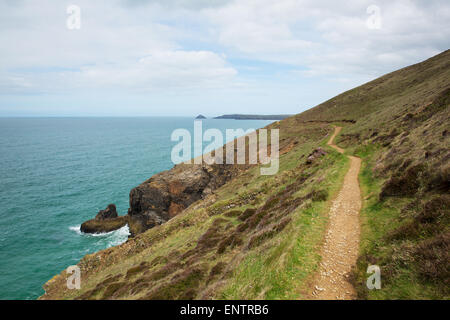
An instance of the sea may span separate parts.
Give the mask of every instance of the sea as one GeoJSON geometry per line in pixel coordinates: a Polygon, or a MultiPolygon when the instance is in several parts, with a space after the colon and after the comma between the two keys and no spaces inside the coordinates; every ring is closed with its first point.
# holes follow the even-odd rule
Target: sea
{"type": "MultiPolygon", "coordinates": [[[[109,233],[91,235],[81,233],[79,229],[82,222],[92,218],[110,203],[116,204],[119,215],[127,214],[130,190],[155,174],[172,167],[171,150],[178,143],[170,140],[174,129],[188,129],[193,135],[194,119],[187,117],[176,117],[72,118],[0,118],[0,299],[36,299],[44,293],[41,285],[69,266],[76,264],[84,255],[126,242],[129,232],[127,226],[109,233]]],[[[203,129],[214,128],[221,130],[225,136],[225,129],[258,129],[274,121],[256,120],[202,119],[203,129]]]]}

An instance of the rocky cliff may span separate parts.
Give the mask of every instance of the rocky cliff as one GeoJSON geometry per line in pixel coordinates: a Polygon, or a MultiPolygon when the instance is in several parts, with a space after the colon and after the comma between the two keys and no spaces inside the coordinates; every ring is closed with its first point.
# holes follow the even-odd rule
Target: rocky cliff
{"type": "Polygon", "coordinates": [[[179,164],[170,170],[159,173],[155,175],[135,188],[130,191],[130,206],[128,210],[130,233],[134,235],[138,234],[148,229],[161,224],[172,218],[193,203],[212,193],[216,189],[230,180],[237,171],[237,167],[230,165],[209,165],[179,164]]]}
{"type": "Polygon", "coordinates": [[[209,165],[205,163],[201,164],[187,164],[183,163],[175,166],[171,169],[156,174],[138,186],[132,189],[129,196],[129,207],[127,215],[118,217],[115,205],[111,204],[108,208],[99,212],[95,218],[84,222],[81,226],[81,232],[93,233],[109,232],[120,228],[127,224],[129,225],[131,236],[134,236],[156,226],[163,224],[178,214],[193,203],[210,195],[213,191],[227,182],[240,171],[248,167],[223,164],[209,165]]]}

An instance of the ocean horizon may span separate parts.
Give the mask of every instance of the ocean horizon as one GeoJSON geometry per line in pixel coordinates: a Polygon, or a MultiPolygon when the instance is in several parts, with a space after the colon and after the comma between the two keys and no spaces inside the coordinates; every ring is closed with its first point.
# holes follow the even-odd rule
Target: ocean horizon
{"type": "MultiPolygon", "coordinates": [[[[155,174],[173,167],[171,160],[171,149],[177,143],[169,140],[173,130],[183,128],[193,132],[194,118],[154,116],[134,117],[111,117],[93,116],[83,117],[15,116],[11,117],[0,117],[0,173],[2,180],[0,187],[0,286],[0,299],[35,299],[44,293],[41,285],[70,265],[76,264],[83,256],[125,242],[128,236],[128,226],[110,233],[90,235],[81,233],[79,229],[81,223],[94,217],[99,210],[103,209],[110,203],[116,204],[118,213],[122,215],[127,213],[130,190],[155,174]]],[[[247,120],[207,119],[202,121],[204,129],[216,128],[225,133],[225,129],[258,129],[274,121],[268,120],[247,120]]]]}

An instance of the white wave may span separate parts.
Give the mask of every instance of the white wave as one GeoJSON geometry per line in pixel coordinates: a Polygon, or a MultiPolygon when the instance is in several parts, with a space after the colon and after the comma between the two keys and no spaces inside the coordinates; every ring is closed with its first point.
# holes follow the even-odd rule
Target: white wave
{"type": "Polygon", "coordinates": [[[115,231],[113,231],[112,236],[109,242],[108,243],[108,247],[119,245],[125,242],[128,238],[130,234],[128,224],[123,227],[115,231]]]}
{"type": "Polygon", "coordinates": [[[80,229],[81,225],[77,225],[75,226],[70,226],[69,229],[75,232],[80,235],[82,234],[81,230],[80,229]]]}
{"type": "Polygon", "coordinates": [[[97,245],[103,246],[100,244],[106,245],[106,248],[118,245],[125,242],[128,238],[130,234],[128,224],[123,227],[119,229],[110,232],[100,233],[93,233],[95,234],[85,233],[81,232],[80,227],[81,225],[72,226],[68,228],[75,232],[79,235],[86,237],[93,238],[98,238],[97,245]]]}

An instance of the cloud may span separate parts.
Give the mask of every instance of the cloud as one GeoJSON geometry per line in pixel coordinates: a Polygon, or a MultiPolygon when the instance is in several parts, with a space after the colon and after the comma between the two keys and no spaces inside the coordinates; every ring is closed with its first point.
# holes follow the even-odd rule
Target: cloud
{"type": "Polygon", "coordinates": [[[169,89],[178,88],[213,87],[228,81],[236,75],[237,71],[227,63],[222,55],[206,50],[181,50],[175,39],[184,32],[168,24],[159,22],[157,18],[163,16],[161,9],[153,3],[151,9],[143,11],[136,7],[128,9],[110,5],[105,1],[92,2],[84,1],[76,1],[81,9],[81,30],[70,30],[66,28],[66,6],[61,4],[25,1],[21,3],[0,3],[0,41],[4,44],[0,53],[0,93],[7,94],[67,92],[88,89],[121,90],[139,92],[150,91],[157,88],[169,89]]]}
{"type": "Polygon", "coordinates": [[[212,88],[229,83],[237,73],[235,69],[229,66],[223,57],[209,51],[187,51],[178,50],[174,51],[157,51],[136,61],[108,64],[98,64],[91,66],[84,66],[78,69],[70,70],[48,69],[36,73],[36,69],[15,72],[1,77],[4,81],[0,83],[0,90],[9,93],[13,87],[18,92],[27,92],[42,93],[74,91],[85,89],[94,90],[119,90],[137,93],[149,92],[157,90],[162,90],[212,88]]]}
{"type": "Polygon", "coordinates": [[[332,1],[294,0],[240,0],[217,9],[206,9],[206,15],[214,26],[218,41],[223,45],[233,49],[236,54],[240,53],[251,59],[289,64],[308,68],[305,74],[312,75],[334,74],[342,72],[365,73],[372,76],[413,63],[447,49],[450,36],[450,6],[444,1],[431,1],[426,3],[405,0],[393,1],[345,1],[345,3],[332,1]],[[369,6],[376,4],[381,11],[382,25],[380,30],[374,30],[367,27],[368,14],[366,10],[369,6]]]}
{"type": "Polygon", "coordinates": [[[66,26],[66,20],[69,16],[66,12],[67,4],[60,2],[42,0],[38,2],[26,0],[11,5],[0,1],[0,41],[2,45],[0,64],[0,68],[35,67],[55,66],[62,67],[77,67],[87,64],[93,64],[101,62],[114,62],[127,59],[135,59],[156,50],[162,50],[173,49],[177,47],[174,39],[178,31],[168,25],[155,21],[155,16],[159,16],[160,12],[151,10],[144,12],[137,10],[126,10],[111,6],[108,1],[76,1],[81,9],[81,30],[69,30],[66,26]]]}
{"type": "Polygon", "coordinates": [[[108,88],[117,87],[130,89],[138,92],[147,91],[151,91],[156,89],[169,90],[176,88],[210,88],[224,83],[229,81],[237,74],[236,70],[228,65],[224,58],[210,51],[159,51],[142,58],[135,63],[124,65],[117,65],[111,66],[107,65],[82,68],[81,72],[79,76],[80,82],[108,88]]]}
{"type": "Polygon", "coordinates": [[[313,48],[314,42],[300,36],[292,25],[297,23],[307,15],[299,1],[284,0],[276,1],[261,0],[257,1],[235,1],[225,6],[215,9],[205,9],[204,13],[214,27],[218,42],[222,45],[233,49],[255,59],[291,63],[295,62],[300,52],[304,52],[313,48]]]}
{"type": "Polygon", "coordinates": [[[219,7],[231,2],[231,0],[122,0],[121,2],[123,5],[132,7],[139,6],[143,6],[147,5],[156,4],[172,8],[185,8],[192,9],[196,10],[206,8],[219,7]]]}

